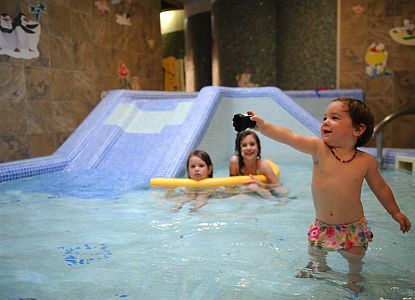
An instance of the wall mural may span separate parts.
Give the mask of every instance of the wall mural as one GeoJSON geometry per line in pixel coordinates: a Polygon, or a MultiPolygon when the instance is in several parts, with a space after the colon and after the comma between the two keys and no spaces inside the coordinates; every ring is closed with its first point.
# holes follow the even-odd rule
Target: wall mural
{"type": "Polygon", "coordinates": [[[136,75],[131,77],[129,68],[127,66],[124,62],[120,61],[119,63],[118,72],[118,77],[121,84],[121,87],[125,89],[139,90],[140,88],[139,79],[136,75]]]}
{"type": "MultiPolygon", "coordinates": [[[[122,61],[119,61],[117,72],[118,79],[120,83],[120,88],[123,89],[139,90],[140,88],[139,78],[137,75],[133,76],[132,77],[129,69],[126,63],[122,61]]],[[[108,91],[109,90],[102,90],[100,94],[100,99],[102,99],[107,95],[108,91]]]]}
{"type": "MultiPolygon", "coordinates": [[[[133,5],[133,1],[137,2],[137,0],[111,0],[111,4],[116,7],[114,9],[118,12],[114,15],[116,16],[115,22],[120,25],[131,26],[131,19],[133,8],[132,3],[133,5]]],[[[109,13],[110,11],[110,7],[107,0],[96,0],[94,3],[98,12],[103,15],[109,13]]]]}
{"type": "Polygon", "coordinates": [[[33,14],[34,20],[29,19],[25,14],[20,12],[13,20],[12,17],[6,13],[1,14],[0,19],[0,55],[6,55],[17,58],[30,59],[38,57],[39,55],[38,45],[41,31],[40,20],[41,14],[46,12],[46,6],[43,2],[39,2],[36,4],[31,4],[29,7],[29,12],[33,14]]]}
{"type": "Polygon", "coordinates": [[[392,74],[387,65],[388,58],[388,54],[383,43],[372,43],[367,49],[365,54],[366,70],[366,74],[370,77],[388,76],[392,74]]]}
{"type": "Polygon", "coordinates": [[[37,4],[33,4],[29,5],[29,11],[34,15],[35,19],[35,20],[38,24],[40,21],[41,14],[46,12],[47,8],[46,4],[45,4],[42,2],[38,2],[37,4]]]}
{"type": "Polygon", "coordinates": [[[359,4],[354,6],[353,5],[352,10],[354,13],[360,15],[358,14],[363,14],[365,11],[364,7],[363,7],[359,4]]]}
{"type": "Polygon", "coordinates": [[[390,30],[389,33],[393,40],[401,44],[411,46],[415,46],[415,28],[414,24],[409,21],[408,19],[404,19],[403,22],[403,27],[396,27],[390,30]]]}
{"type": "Polygon", "coordinates": [[[235,78],[239,87],[257,87],[260,85],[252,82],[251,83],[251,79],[252,75],[250,70],[249,69],[245,69],[243,73],[239,74],[239,72],[235,78]]]}
{"type": "Polygon", "coordinates": [[[132,10],[131,3],[132,5],[132,0],[113,0],[111,1],[113,5],[117,5],[119,11],[116,15],[116,23],[121,24],[119,25],[131,26],[131,16],[132,10]]]}
{"type": "Polygon", "coordinates": [[[110,10],[108,4],[106,0],[98,0],[94,2],[94,3],[97,9],[100,14],[104,14],[109,13],[110,10]]]}
{"type": "Polygon", "coordinates": [[[118,77],[120,82],[122,86],[122,88],[124,88],[128,89],[130,86],[130,73],[129,69],[125,63],[121,61],[119,62],[118,73],[118,77]]]}

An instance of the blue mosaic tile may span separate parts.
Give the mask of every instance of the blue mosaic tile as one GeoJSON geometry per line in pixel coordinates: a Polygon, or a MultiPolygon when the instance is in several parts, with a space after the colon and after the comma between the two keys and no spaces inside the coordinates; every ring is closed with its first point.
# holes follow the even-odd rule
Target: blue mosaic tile
{"type": "MultiPolygon", "coordinates": [[[[0,182],[65,170],[67,171],[80,169],[125,170],[134,171],[137,175],[136,182],[147,183],[151,177],[171,177],[184,176],[187,154],[198,147],[206,147],[211,155],[219,160],[230,156],[229,149],[233,149],[235,133],[230,122],[233,114],[251,109],[262,111],[269,116],[270,120],[294,129],[302,134],[319,135],[320,122],[297,103],[293,98],[335,98],[341,96],[347,96],[363,100],[363,92],[359,90],[292,91],[285,92],[275,87],[246,88],[206,87],[198,93],[175,93],[163,92],[114,90],[107,95],[60,148],[53,155],[41,158],[0,164],[0,182]],[[134,119],[134,115],[140,116],[140,111],[147,111],[168,119],[165,126],[155,132],[143,131],[138,127],[141,118],[134,119]],[[121,126],[107,122],[119,105],[132,104],[131,116],[126,118],[121,126]],[[184,117],[174,111],[180,104],[194,103],[184,117]]],[[[395,155],[407,155],[406,151],[389,150],[384,149],[385,163],[393,164],[395,155]]],[[[292,151],[279,144],[276,148],[274,143],[271,148],[282,157],[292,155],[292,151]]],[[[156,118],[149,118],[146,126],[151,129],[151,121],[159,123],[156,118]]],[[[368,151],[374,155],[374,149],[368,149],[368,151]]]]}

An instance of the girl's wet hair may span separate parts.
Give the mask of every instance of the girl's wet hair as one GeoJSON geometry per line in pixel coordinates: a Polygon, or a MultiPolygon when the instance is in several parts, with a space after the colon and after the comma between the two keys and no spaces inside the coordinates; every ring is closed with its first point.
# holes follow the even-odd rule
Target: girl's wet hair
{"type": "Polygon", "coordinates": [[[238,157],[239,166],[239,170],[243,170],[242,169],[244,165],[243,158],[241,152],[241,141],[247,136],[252,135],[254,138],[258,146],[258,159],[261,159],[261,145],[260,140],[257,134],[253,131],[249,130],[238,132],[235,141],[235,153],[238,157]]]}
{"type": "Polygon", "coordinates": [[[211,159],[209,155],[206,151],[200,150],[195,150],[189,154],[187,161],[186,169],[188,173],[188,171],[190,159],[191,157],[195,156],[199,158],[204,161],[207,165],[209,168],[210,166],[212,167],[210,173],[209,171],[208,177],[211,178],[213,177],[213,165],[211,159]]]}
{"type": "Polygon", "coordinates": [[[361,124],[365,124],[366,128],[362,135],[358,138],[355,147],[360,147],[365,145],[371,138],[373,134],[374,126],[374,118],[373,114],[368,106],[363,102],[359,100],[347,97],[339,97],[331,101],[334,102],[341,102],[347,107],[354,127],[358,129],[361,124]]]}

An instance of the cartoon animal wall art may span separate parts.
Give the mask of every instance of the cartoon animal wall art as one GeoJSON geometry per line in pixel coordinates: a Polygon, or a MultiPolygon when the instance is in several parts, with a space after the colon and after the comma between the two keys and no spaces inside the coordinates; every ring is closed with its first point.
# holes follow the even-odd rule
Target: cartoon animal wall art
{"type": "Polygon", "coordinates": [[[365,11],[364,7],[359,4],[358,4],[354,6],[353,5],[352,10],[353,12],[358,15],[363,14],[365,11]]]}
{"type": "Polygon", "coordinates": [[[390,30],[389,33],[391,37],[394,41],[404,45],[413,46],[415,46],[415,27],[414,23],[411,23],[408,19],[404,19],[403,22],[403,27],[396,27],[390,30]]]}
{"type": "Polygon", "coordinates": [[[372,43],[368,48],[365,55],[366,69],[366,74],[370,77],[374,77],[385,76],[392,75],[387,65],[388,58],[388,54],[383,43],[372,43]]]}
{"type": "Polygon", "coordinates": [[[106,0],[96,0],[94,3],[98,12],[101,14],[105,14],[110,12],[110,10],[108,4],[106,0]]]}
{"type": "Polygon", "coordinates": [[[29,6],[29,10],[33,15],[35,19],[35,21],[39,23],[40,21],[41,14],[46,12],[47,8],[46,4],[40,1],[36,4],[30,4],[29,6]]]}
{"type": "Polygon", "coordinates": [[[237,81],[238,87],[257,87],[260,85],[252,82],[251,83],[251,79],[252,75],[250,70],[249,69],[245,69],[243,73],[239,74],[235,77],[236,81],[237,81]]]}
{"type": "Polygon", "coordinates": [[[6,55],[17,58],[31,59],[39,56],[38,46],[41,30],[40,23],[29,19],[23,13],[19,13],[12,21],[11,15],[5,14],[0,15],[0,55],[6,55]]]}
{"type": "Polygon", "coordinates": [[[129,26],[131,26],[132,6],[132,0],[112,0],[111,3],[116,6],[116,10],[118,10],[118,13],[116,13],[116,23],[120,25],[129,26]]]}
{"type": "Polygon", "coordinates": [[[128,67],[127,68],[127,64],[122,61],[120,61],[118,67],[118,77],[121,84],[121,88],[126,89],[132,89],[131,84],[131,80],[130,71],[128,67]]]}

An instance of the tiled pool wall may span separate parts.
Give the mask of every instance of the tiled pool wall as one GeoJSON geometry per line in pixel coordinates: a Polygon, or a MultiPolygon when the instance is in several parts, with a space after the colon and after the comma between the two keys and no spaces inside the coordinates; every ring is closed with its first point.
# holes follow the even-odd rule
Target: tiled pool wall
{"type": "Polygon", "coordinates": [[[363,91],[359,89],[351,89],[349,90],[339,90],[331,91],[333,90],[309,91],[284,91],[289,96],[298,104],[302,107],[315,118],[320,121],[321,120],[327,106],[335,97],[345,96],[353,98],[364,101],[363,91]]]}
{"type": "MultiPolygon", "coordinates": [[[[233,114],[244,113],[249,110],[253,110],[260,116],[269,122],[288,127],[301,134],[309,136],[314,134],[310,129],[305,126],[298,120],[276,104],[274,100],[270,98],[262,97],[245,99],[224,97],[220,103],[218,108],[199,146],[199,148],[208,152],[213,160],[214,164],[223,164],[227,162],[232,154],[235,147],[235,142],[236,132],[232,125],[233,114]]],[[[284,144],[278,143],[258,133],[258,135],[261,141],[262,157],[278,162],[303,161],[309,161],[308,156],[292,149],[284,144]]]]}
{"type": "MultiPolygon", "coordinates": [[[[255,111],[259,116],[272,123],[287,127],[300,134],[308,136],[313,135],[319,135],[320,120],[328,103],[336,97],[346,96],[361,100],[363,99],[363,93],[361,89],[345,90],[303,91],[284,91],[284,96],[278,94],[272,89],[269,90],[269,96],[264,96],[263,92],[248,89],[244,90],[239,90],[233,89],[224,91],[224,95],[202,141],[198,147],[207,151],[210,155],[214,163],[221,164],[225,163],[229,160],[234,144],[236,133],[232,126],[232,119],[235,113],[245,113],[250,110],[255,111]]],[[[274,141],[258,133],[261,143],[262,153],[262,157],[273,160],[277,163],[302,162],[310,162],[309,156],[293,149],[286,145],[274,141]]]]}
{"type": "MultiPolygon", "coordinates": [[[[198,93],[178,93],[143,91],[136,92],[132,91],[118,90],[110,92],[60,148],[51,156],[0,164],[0,182],[33,176],[51,172],[62,171],[73,163],[85,149],[91,137],[99,131],[114,109],[118,104],[140,100],[166,100],[166,107],[174,99],[182,99],[199,103],[189,116],[185,123],[177,128],[175,132],[187,132],[186,136],[190,136],[195,141],[186,143],[182,148],[180,141],[174,145],[164,145],[158,149],[161,158],[169,161],[156,166],[162,171],[169,168],[170,177],[184,175],[184,158],[195,147],[208,151],[216,165],[226,163],[233,152],[236,133],[232,125],[233,114],[254,110],[259,115],[270,122],[291,128],[295,132],[305,135],[319,135],[320,119],[328,102],[339,96],[347,96],[363,100],[362,90],[295,91],[282,91],[274,87],[256,88],[240,88],[206,87],[198,93]],[[203,123],[198,121],[203,119],[203,123]],[[180,155],[180,159],[175,158],[180,155]]],[[[278,163],[301,162],[309,162],[308,156],[259,134],[262,146],[262,156],[273,160],[278,163]]],[[[415,156],[415,150],[397,149],[384,149],[385,165],[394,165],[395,155],[406,155],[415,156]]],[[[368,148],[364,150],[375,155],[375,149],[368,148]]],[[[137,173],[148,174],[147,170],[138,170],[137,173]]],[[[150,164],[144,164],[146,168],[156,168],[150,164]]],[[[101,144],[95,147],[106,147],[101,144]]],[[[107,150],[100,151],[105,154],[107,150]]]]}
{"type": "Polygon", "coordinates": [[[113,90],[107,94],[105,98],[103,99],[64,143],[53,155],[37,158],[14,161],[0,164],[0,182],[19,179],[53,172],[62,171],[68,167],[85,149],[91,137],[98,132],[110,114],[119,103],[135,99],[145,99],[149,100],[160,99],[166,99],[166,100],[187,98],[189,99],[197,97],[197,93],[169,92],[145,91],[117,90],[113,90]]]}

